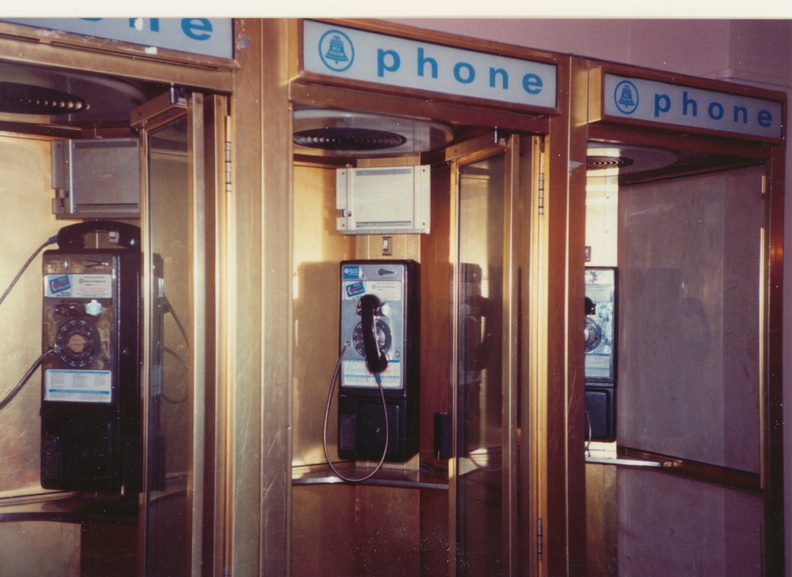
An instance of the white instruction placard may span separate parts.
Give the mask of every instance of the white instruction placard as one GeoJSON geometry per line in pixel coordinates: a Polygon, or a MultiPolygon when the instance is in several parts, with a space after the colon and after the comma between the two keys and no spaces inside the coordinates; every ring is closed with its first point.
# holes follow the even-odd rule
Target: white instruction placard
{"type": "Polygon", "coordinates": [[[402,283],[399,281],[362,281],[357,280],[353,281],[344,281],[342,297],[346,300],[357,300],[365,294],[374,294],[379,297],[382,301],[394,302],[402,300],[402,283]]]}
{"type": "MultiPolygon", "coordinates": [[[[366,368],[365,361],[361,359],[345,359],[342,364],[343,381],[345,387],[379,388],[372,373],[366,368]]],[[[401,363],[398,361],[389,360],[386,370],[380,373],[382,384],[384,389],[401,389],[401,363]]]]}
{"type": "Polygon", "coordinates": [[[45,380],[44,401],[52,401],[94,403],[111,403],[112,379],[111,371],[101,370],[82,370],[50,369],[45,371],[45,380]]]}
{"type": "Polygon", "coordinates": [[[585,373],[588,378],[612,379],[613,370],[612,365],[612,354],[598,354],[588,353],[585,357],[585,373]]]}

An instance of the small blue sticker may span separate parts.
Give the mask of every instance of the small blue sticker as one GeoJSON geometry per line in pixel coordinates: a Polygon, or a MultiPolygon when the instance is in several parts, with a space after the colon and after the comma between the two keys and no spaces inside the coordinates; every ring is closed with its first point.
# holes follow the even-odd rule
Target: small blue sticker
{"type": "Polygon", "coordinates": [[[360,265],[344,265],[342,268],[342,277],[345,279],[358,279],[362,278],[362,270],[360,265]]]}
{"type": "Polygon", "coordinates": [[[347,283],[345,287],[347,297],[353,297],[361,295],[365,293],[365,288],[363,282],[347,283]]]}
{"type": "Polygon", "coordinates": [[[51,294],[55,294],[70,290],[71,288],[69,275],[65,275],[49,279],[49,286],[51,294]]]}

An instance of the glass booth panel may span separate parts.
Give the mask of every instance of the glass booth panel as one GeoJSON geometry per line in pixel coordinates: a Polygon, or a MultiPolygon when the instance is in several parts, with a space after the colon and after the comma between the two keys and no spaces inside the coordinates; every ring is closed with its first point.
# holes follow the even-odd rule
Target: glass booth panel
{"type": "Polygon", "coordinates": [[[184,118],[148,134],[149,178],[149,222],[153,293],[152,299],[149,434],[147,516],[147,575],[190,575],[191,514],[190,481],[193,475],[193,406],[195,396],[192,341],[193,273],[192,228],[190,224],[192,198],[189,175],[190,165],[187,142],[188,120],[184,118]]]}
{"type": "Polygon", "coordinates": [[[459,294],[457,356],[457,399],[458,415],[456,456],[457,460],[457,575],[500,575],[503,571],[501,540],[493,537],[501,534],[503,523],[502,501],[503,495],[502,464],[502,316],[504,296],[504,272],[505,156],[502,154],[459,167],[459,210],[458,237],[459,294]]]}

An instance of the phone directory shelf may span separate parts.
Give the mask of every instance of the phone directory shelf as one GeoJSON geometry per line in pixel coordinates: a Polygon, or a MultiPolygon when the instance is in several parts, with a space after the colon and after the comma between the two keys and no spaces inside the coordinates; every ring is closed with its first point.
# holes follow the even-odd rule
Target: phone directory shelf
{"type": "Polygon", "coordinates": [[[609,465],[613,465],[629,467],[659,467],[663,466],[661,462],[651,459],[635,457],[626,457],[619,449],[615,442],[595,442],[588,443],[585,452],[585,462],[589,464],[609,465]]]}
{"type": "Polygon", "coordinates": [[[126,499],[116,496],[88,496],[78,492],[54,491],[46,493],[5,496],[0,494],[0,523],[28,521],[45,521],[62,523],[128,525],[136,525],[138,521],[138,499],[126,499]]]}
{"type": "MultiPolygon", "coordinates": [[[[376,475],[360,484],[403,488],[448,490],[448,480],[445,471],[422,468],[418,470],[407,470],[383,468],[376,475]]],[[[328,465],[307,465],[293,468],[292,477],[292,485],[343,484],[347,483],[334,474],[328,465]]],[[[375,467],[360,466],[353,463],[336,463],[336,468],[344,475],[350,477],[363,477],[372,471],[375,467]]]]}

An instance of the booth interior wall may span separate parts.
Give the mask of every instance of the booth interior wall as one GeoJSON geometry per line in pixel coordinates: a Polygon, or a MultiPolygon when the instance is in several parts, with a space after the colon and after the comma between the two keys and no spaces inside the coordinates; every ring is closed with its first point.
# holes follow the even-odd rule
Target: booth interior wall
{"type": "MultiPolygon", "coordinates": [[[[52,192],[50,181],[50,143],[44,139],[17,136],[0,133],[0,195],[3,200],[3,208],[0,212],[0,284],[4,292],[30,255],[68,221],[57,221],[49,208],[52,192]]],[[[80,575],[81,526],[74,524],[27,522],[0,522],[0,566],[2,574],[10,577],[35,574],[44,577],[67,577],[80,575]]],[[[0,433],[0,499],[42,493],[39,478],[40,410],[40,373],[36,371],[21,391],[2,411],[0,433]]],[[[20,379],[41,353],[41,287],[40,260],[34,260],[0,307],[0,318],[7,329],[0,333],[0,345],[4,352],[0,375],[0,396],[4,396],[20,379]]]]}

